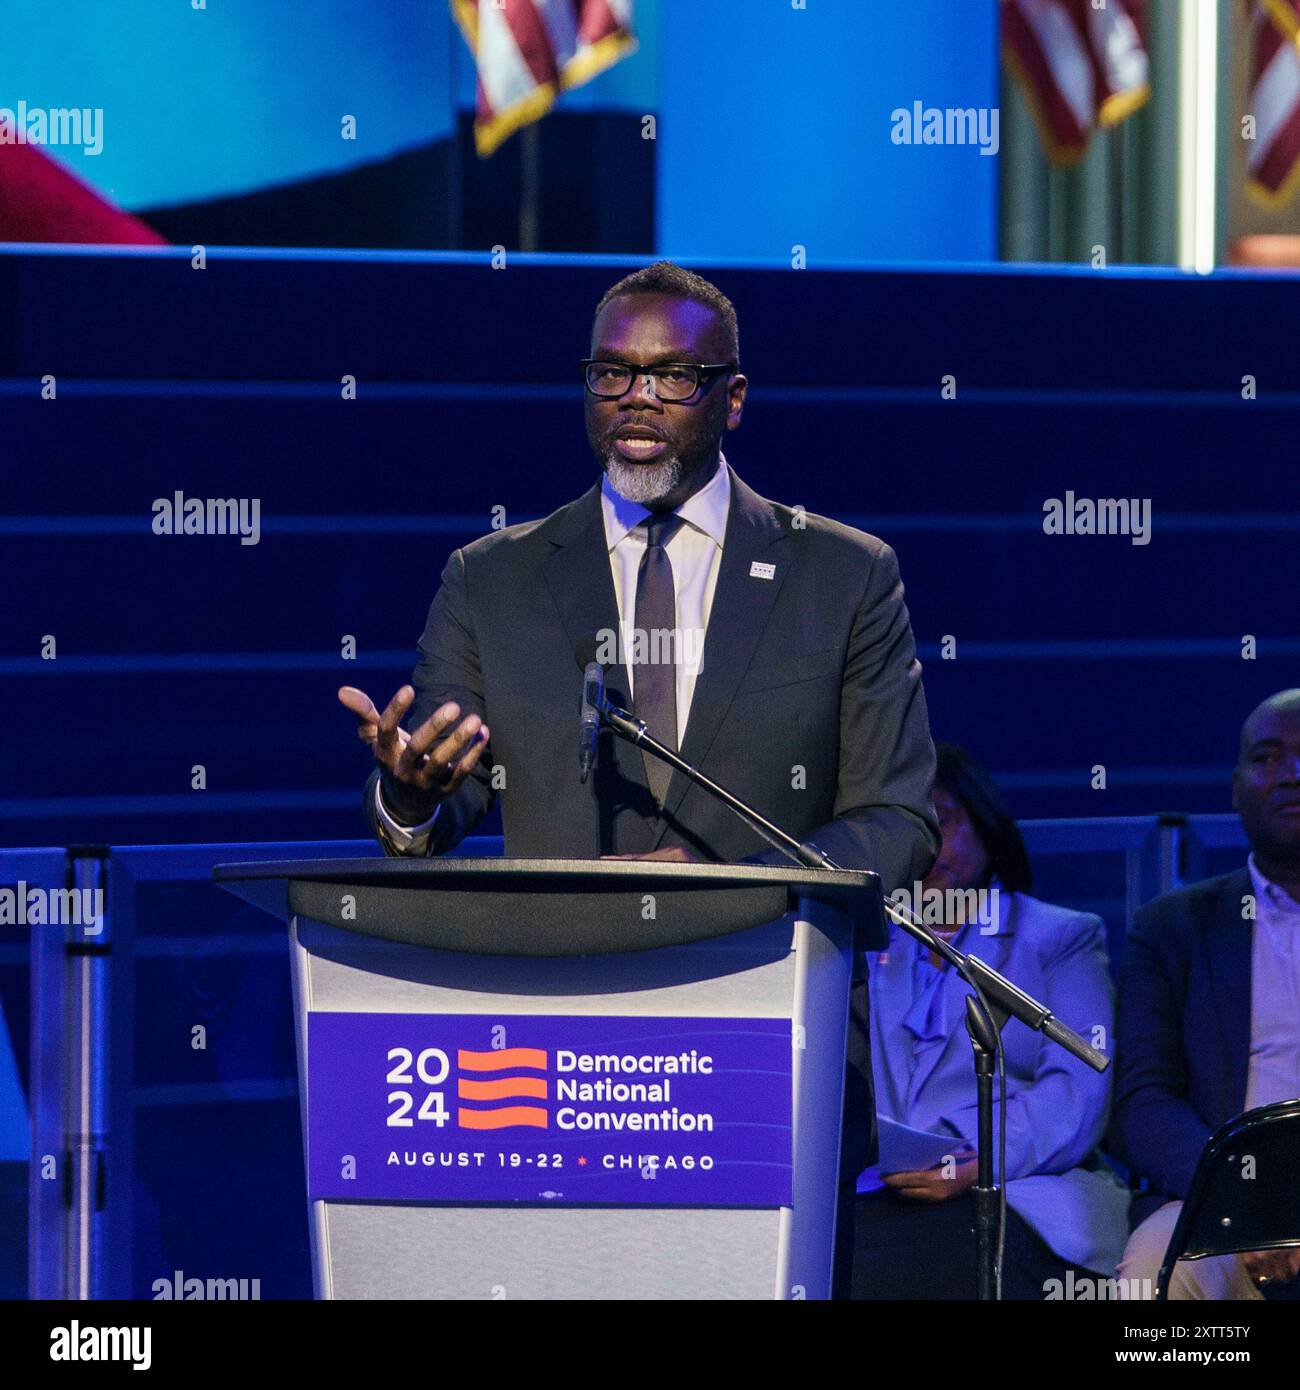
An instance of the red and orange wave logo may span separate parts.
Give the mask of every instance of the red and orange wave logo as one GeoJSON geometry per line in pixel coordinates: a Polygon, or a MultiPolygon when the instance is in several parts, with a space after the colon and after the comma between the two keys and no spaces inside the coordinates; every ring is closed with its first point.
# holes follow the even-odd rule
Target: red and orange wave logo
{"type": "Polygon", "coordinates": [[[486,1102],[546,1100],[548,1096],[548,1053],[543,1049],[517,1047],[488,1051],[457,1050],[457,1066],[458,1126],[465,1129],[494,1130],[515,1127],[548,1128],[548,1113],[544,1105],[514,1103],[486,1108],[470,1107],[462,1102],[486,1102]],[[539,1070],[543,1075],[516,1074],[479,1079],[465,1073],[515,1073],[539,1070]]]}

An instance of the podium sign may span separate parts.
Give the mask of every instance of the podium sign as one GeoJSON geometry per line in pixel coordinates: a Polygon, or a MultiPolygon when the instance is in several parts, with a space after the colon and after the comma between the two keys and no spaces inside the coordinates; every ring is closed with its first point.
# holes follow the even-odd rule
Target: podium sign
{"type": "Polygon", "coordinates": [[[578,860],[370,860],[217,866],[216,881],[288,922],[316,1289],[320,1298],[824,1298],[831,1289],[849,998],[856,952],[886,944],[876,875],[762,866],[578,860]]]}
{"type": "Polygon", "coordinates": [[[308,1111],[309,1200],[436,1202],[514,1201],[632,1206],[783,1207],[792,1203],[791,1025],[789,1019],[652,1017],[466,1016],[335,1012],[308,1015],[308,1111]]]}

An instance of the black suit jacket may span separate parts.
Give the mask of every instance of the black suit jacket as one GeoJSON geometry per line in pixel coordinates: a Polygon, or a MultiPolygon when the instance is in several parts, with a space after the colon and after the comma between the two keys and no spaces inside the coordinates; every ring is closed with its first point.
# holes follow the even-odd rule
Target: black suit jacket
{"type": "Polygon", "coordinates": [[[1134,1226],[1167,1201],[1185,1198],[1202,1149],[1213,1132],[1244,1109],[1250,1055],[1252,922],[1242,918],[1242,898],[1254,892],[1248,868],[1177,890],[1150,902],[1136,914],[1121,969],[1117,1023],[1117,1078],[1111,1130],[1114,1149],[1135,1172],[1149,1181],[1150,1190],[1134,1200],[1130,1217],[1134,1226]]]}
{"type": "MultiPolygon", "coordinates": [[[[887,892],[925,874],[937,851],[938,831],[930,799],[934,760],[920,673],[894,551],[869,534],[762,499],[733,473],[725,543],[681,755],[796,836],[811,839],[844,867],[876,869],[887,892]],[[754,562],[775,567],[771,579],[751,575],[754,562]]],[[[548,517],[485,536],[451,555],[428,614],[413,682],[418,696],[405,724],[413,729],[447,699],[483,717],[492,735],[476,771],[441,808],[427,852],[448,852],[483,819],[497,793],[501,796],[506,854],[521,857],[593,857],[681,844],[714,861],[788,862],[729,811],[675,772],[660,815],[648,788],[641,751],[602,732],[597,771],[584,787],[577,776],[577,725],[582,672],[576,654],[586,636],[619,626],[598,485],[548,517]],[[504,782],[494,794],[492,767],[504,782]]],[[[608,675],[609,697],[627,706],[626,674],[615,666],[608,675]]],[[[373,802],[375,772],[364,803],[377,834],[373,802]]]]}

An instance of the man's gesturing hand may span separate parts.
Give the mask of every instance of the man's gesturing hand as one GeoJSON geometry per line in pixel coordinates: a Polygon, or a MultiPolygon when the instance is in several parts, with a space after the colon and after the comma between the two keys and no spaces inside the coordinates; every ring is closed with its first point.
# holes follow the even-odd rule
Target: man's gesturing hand
{"type": "Polygon", "coordinates": [[[382,794],[386,806],[400,822],[415,825],[429,819],[442,799],[452,794],[474,767],[489,739],[489,730],[474,713],[460,719],[460,707],[453,702],[443,705],[411,734],[401,728],[400,722],[415,700],[415,690],[408,684],[400,689],[380,716],[370,698],[358,688],[344,687],[338,691],[338,700],[358,718],[358,736],[372,747],[382,778],[382,794]]]}

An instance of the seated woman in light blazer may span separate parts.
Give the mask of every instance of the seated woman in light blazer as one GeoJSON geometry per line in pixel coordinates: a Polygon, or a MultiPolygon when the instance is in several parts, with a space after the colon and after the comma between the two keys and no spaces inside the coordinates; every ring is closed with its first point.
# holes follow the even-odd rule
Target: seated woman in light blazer
{"type": "MultiPolygon", "coordinates": [[[[953,1137],[950,1161],[924,1171],[884,1173],[878,1166],[859,1179],[853,1297],[867,1299],[958,1299],[976,1296],[973,1203],[977,1117],[973,1055],[964,1020],[968,986],[938,957],[894,926],[888,950],[870,957],[871,1044],[878,1113],[915,1129],[953,1137]]],[[[941,854],[911,906],[960,950],[978,955],[1103,1050],[1110,1051],[1114,1001],[1101,918],[1050,904],[1028,896],[1032,874],[1020,834],[989,776],[962,748],[940,742],[934,796],[943,837],[941,854]],[[970,895],[935,896],[935,890],[983,890],[969,921],[970,895]],[[932,920],[941,901],[951,910],[942,925],[932,920]]],[[[1111,1073],[1098,1074],[1014,1019],[1003,1030],[1007,1072],[1007,1225],[1003,1267],[1003,1298],[1063,1297],[1071,1270],[1075,1279],[1112,1278],[1126,1238],[1128,1191],[1096,1156],[1107,1118],[1111,1073]]]]}

